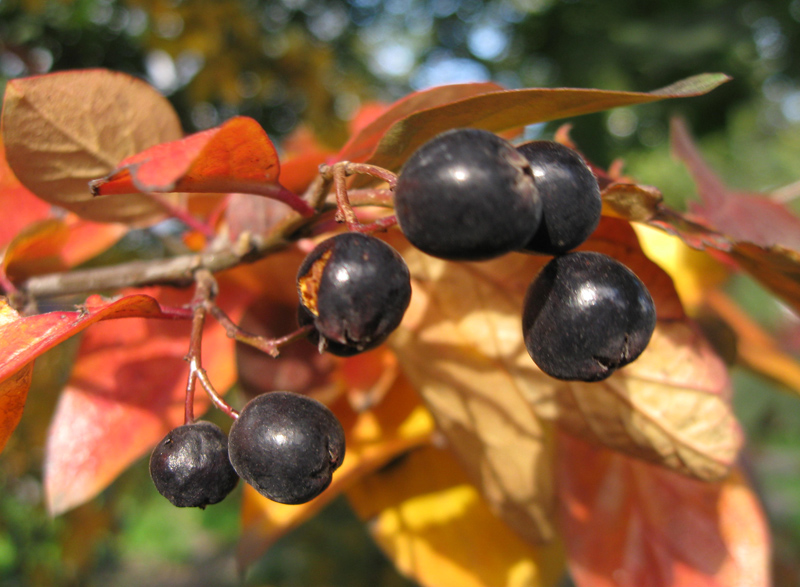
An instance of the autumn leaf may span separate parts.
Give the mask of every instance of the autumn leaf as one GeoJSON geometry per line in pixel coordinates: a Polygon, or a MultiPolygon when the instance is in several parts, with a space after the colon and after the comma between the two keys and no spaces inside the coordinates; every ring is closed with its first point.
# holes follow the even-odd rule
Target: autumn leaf
{"type": "Polygon", "coordinates": [[[0,224],[0,249],[4,246],[23,229],[33,223],[50,217],[51,206],[36,196],[24,187],[14,175],[7,163],[5,156],[5,148],[0,135],[0,210],[14,210],[13,214],[5,214],[3,220],[0,224]]]}
{"type": "Polygon", "coordinates": [[[584,248],[615,256],[635,271],[650,289],[656,302],[659,318],[651,347],[635,362],[601,383],[562,382],[544,375],[529,358],[522,339],[520,316],[525,291],[547,258],[530,255],[512,255],[483,263],[448,263],[409,249],[403,251],[412,274],[414,289],[411,306],[399,331],[390,341],[405,372],[423,397],[472,480],[506,523],[533,542],[552,537],[551,506],[554,492],[550,475],[552,443],[548,422],[555,420],[572,431],[619,450],[703,479],[718,478],[728,472],[742,438],[729,404],[725,367],[686,319],[668,276],[644,256],[628,223],[606,218],[584,248]]]}
{"type": "Polygon", "coordinates": [[[98,321],[121,318],[140,317],[169,319],[174,318],[188,318],[188,313],[177,313],[173,310],[164,310],[153,297],[143,294],[132,294],[110,302],[97,295],[90,297],[79,311],[54,312],[24,317],[12,323],[0,324],[0,346],[4,351],[0,356],[0,381],[4,380],[45,352],[64,340],[77,334],[98,321]]]}
{"type": "MultiPolygon", "coordinates": [[[[144,455],[171,429],[184,423],[184,399],[189,367],[184,359],[187,352],[190,329],[190,321],[131,320],[104,321],[87,330],[82,339],[78,357],[70,379],[60,398],[48,432],[44,469],[44,485],[48,509],[54,515],[60,514],[94,497],[137,459],[144,455]]],[[[203,334],[203,366],[221,393],[234,383],[233,342],[218,323],[210,323],[203,334]]],[[[148,292],[153,303],[176,306],[190,301],[190,293],[153,289],[148,292]]],[[[238,319],[243,306],[241,293],[226,291],[220,302],[233,319],[238,319]]],[[[196,401],[196,416],[202,414],[209,404],[204,393],[198,393],[196,401]]],[[[136,308],[130,305],[117,310],[117,317],[126,309],[133,315],[136,308]]],[[[129,300],[137,296],[126,296],[121,300],[129,300]]]]}
{"type": "Polygon", "coordinates": [[[334,473],[332,482],[328,489],[312,501],[301,505],[285,505],[274,502],[260,495],[249,486],[245,489],[242,508],[242,533],[237,552],[237,558],[240,568],[245,568],[260,557],[278,538],[314,515],[344,490],[359,479],[385,465],[399,455],[429,442],[433,427],[432,419],[405,378],[401,377],[395,380],[387,391],[383,400],[371,409],[355,412],[345,392],[330,407],[345,429],[347,451],[341,467],[334,473]]]}
{"type": "Polygon", "coordinates": [[[425,587],[457,586],[462,587],[547,587],[556,585],[561,578],[564,568],[563,546],[559,540],[540,546],[533,546],[523,540],[494,515],[475,487],[471,485],[457,461],[448,451],[429,446],[414,451],[383,469],[364,477],[348,491],[348,496],[358,515],[367,523],[372,535],[400,571],[425,587]]]}
{"type": "Polygon", "coordinates": [[[458,127],[470,127],[499,132],[530,124],[606,110],[612,108],[652,102],[670,98],[697,96],[708,92],[730,79],[722,74],[701,74],[649,93],[563,88],[546,89],[494,90],[487,84],[478,84],[471,88],[455,86],[450,95],[428,104],[425,93],[414,94],[399,104],[397,112],[391,109],[367,127],[341,150],[339,156],[341,160],[364,161],[395,171],[420,145],[441,132],[458,127]]]}
{"type": "Polygon", "coordinates": [[[685,122],[678,117],[671,120],[671,141],[673,153],[688,167],[697,188],[701,203],[690,202],[689,206],[692,214],[716,230],[737,241],[750,243],[766,248],[776,245],[800,252],[800,217],[795,216],[784,204],[770,200],[765,194],[755,194],[731,190],[725,186],[704,160],[693,141],[685,122]]]}
{"type": "Polygon", "coordinates": [[[66,219],[51,218],[34,223],[21,230],[8,244],[2,256],[2,269],[12,281],[22,280],[33,275],[66,270],[88,260],[107,249],[129,230],[124,225],[115,223],[92,223],[71,215],[66,219]]]}
{"type": "Polygon", "coordinates": [[[563,531],[570,538],[565,541],[571,575],[579,587],[765,587],[769,585],[769,534],[764,515],[753,492],[739,470],[720,483],[706,483],[694,480],[559,433],[557,471],[560,519],[563,531]]]}
{"type": "MultiPolygon", "coordinates": [[[[0,381],[0,453],[4,449],[8,440],[21,419],[31,381],[33,363],[31,362],[22,366],[0,381]]],[[[0,298],[0,330],[11,327],[19,320],[18,314],[8,304],[4,299],[0,298]]]]}
{"type": "Polygon", "coordinates": [[[146,196],[138,195],[122,200],[92,197],[87,185],[88,181],[108,174],[119,161],[153,145],[179,138],[182,132],[178,118],[169,102],[148,84],[129,75],[99,69],[56,73],[12,80],[6,85],[2,116],[2,132],[9,166],[22,184],[39,198],[72,211],[84,218],[101,222],[123,222],[129,224],[150,224],[165,217],[162,207],[146,196]]]}

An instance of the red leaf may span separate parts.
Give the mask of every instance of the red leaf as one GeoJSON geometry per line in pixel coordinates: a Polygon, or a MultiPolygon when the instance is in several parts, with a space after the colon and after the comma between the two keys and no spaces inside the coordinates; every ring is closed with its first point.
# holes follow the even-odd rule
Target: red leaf
{"type": "MultiPolygon", "coordinates": [[[[184,423],[184,397],[189,368],[184,358],[189,347],[190,321],[174,322],[147,320],[131,320],[124,322],[103,322],[88,330],[82,340],[78,358],[70,380],[59,401],[48,435],[45,463],[45,489],[48,508],[54,514],[59,514],[90,499],[102,490],[134,461],[144,455],[171,429],[184,423]]],[[[212,321],[206,327],[203,337],[203,365],[220,394],[235,382],[234,343],[219,324],[212,321]]],[[[219,301],[232,319],[239,321],[242,307],[251,296],[242,290],[225,288],[219,301]]],[[[190,302],[190,292],[151,290],[153,297],[170,306],[190,302]]],[[[205,394],[198,390],[196,397],[195,415],[201,415],[208,406],[205,394]]],[[[118,309],[115,317],[120,317],[126,309],[118,309]]],[[[134,307],[128,307],[132,315],[137,314],[134,307]]]]}
{"type": "Polygon", "coordinates": [[[716,230],[738,241],[745,241],[765,247],[778,245],[795,250],[800,250],[800,219],[791,212],[785,205],[771,200],[765,194],[756,194],[731,190],[725,186],[703,159],[693,141],[684,121],[674,118],[671,124],[673,153],[686,164],[695,182],[702,204],[691,203],[690,208],[692,212],[716,230]]]}
{"type": "Polygon", "coordinates": [[[276,150],[263,128],[251,117],[234,117],[218,127],[197,133],[175,141],[159,144],[121,161],[113,172],[106,177],[90,182],[94,195],[124,194],[142,192],[189,192],[204,193],[227,192],[246,192],[269,185],[277,185],[280,167],[276,150]]]}
{"type": "Polygon", "coordinates": [[[89,326],[99,321],[120,318],[136,317],[159,318],[186,318],[189,314],[176,311],[163,309],[155,299],[148,295],[136,294],[123,297],[110,303],[99,296],[91,296],[80,311],[62,312],[55,312],[25,317],[13,322],[0,325],[0,375],[1,382],[43,353],[64,340],[80,332],[89,326]]]}
{"type": "Polygon", "coordinates": [[[557,477],[560,498],[560,514],[572,577],[579,587],[754,587],[769,585],[769,535],[764,516],[754,495],[738,471],[722,483],[703,483],[581,441],[561,432],[558,437],[557,477]]]}

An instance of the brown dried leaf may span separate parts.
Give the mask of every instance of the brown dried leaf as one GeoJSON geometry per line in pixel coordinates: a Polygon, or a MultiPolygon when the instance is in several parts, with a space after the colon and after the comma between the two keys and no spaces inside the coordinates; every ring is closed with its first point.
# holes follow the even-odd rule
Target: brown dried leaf
{"type": "Polygon", "coordinates": [[[88,187],[88,181],[106,175],[123,159],[156,144],[180,138],[182,134],[179,120],[169,102],[154,89],[142,81],[128,75],[99,69],[57,73],[13,80],[7,84],[3,105],[2,130],[8,163],[21,183],[40,198],[68,209],[85,218],[101,222],[150,223],[164,218],[164,209],[144,194],[124,198],[93,198],[88,187]]]}

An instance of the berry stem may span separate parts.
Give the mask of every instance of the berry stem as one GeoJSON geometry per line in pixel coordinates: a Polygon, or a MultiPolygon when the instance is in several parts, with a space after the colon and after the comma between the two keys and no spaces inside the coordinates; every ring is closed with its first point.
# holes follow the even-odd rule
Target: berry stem
{"type": "Polygon", "coordinates": [[[224,328],[228,337],[258,349],[274,358],[278,356],[282,348],[296,341],[307,337],[314,328],[310,325],[304,326],[284,336],[272,339],[250,333],[245,331],[238,326],[215,304],[212,302],[207,305],[207,309],[211,314],[224,328]]]}
{"type": "MultiPolygon", "coordinates": [[[[385,229],[397,223],[395,216],[389,216],[368,224],[364,224],[359,221],[351,203],[347,187],[347,177],[356,173],[372,176],[388,183],[392,189],[397,181],[396,175],[385,169],[373,165],[343,161],[336,163],[331,166],[324,165],[320,166],[321,177],[328,178],[332,181],[337,207],[335,218],[336,222],[345,223],[349,231],[364,233],[369,233],[385,229]]],[[[391,200],[391,190],[369,191],[369,196],[375,198],[375,205],[387,205],[391,200]]]]}
{"type": "Polygon", "coordinates": [[[359,174],[366,175],[382,180],[389,184],[390,188],[394,188],[397,182],[397,176],[389,170],[373,165],[363,163],[343,162],[347,175],[359,174]]]}
{"type": "Polygon", "coordinates": [[[238,412],[223,400],[214,387],[202,365],[202,333],[208,308],[217,294],[218,290],[217,283],[210,271],[206,269],[200,269],[195,274],[196,288],[192,304],[193,310],[192,326],[189,351],[186,358],[189,363],[189,375],[186,389],[185,406],[185,424],[194,423],[194,397],[197,379],[199,380],[210,399],[212,403],[224,413],[234,419],[238,418],[238,412]]]}

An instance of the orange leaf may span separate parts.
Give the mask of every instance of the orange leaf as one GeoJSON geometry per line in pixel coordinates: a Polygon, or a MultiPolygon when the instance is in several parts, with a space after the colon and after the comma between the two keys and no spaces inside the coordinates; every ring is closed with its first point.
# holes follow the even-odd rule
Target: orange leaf
{"type": "Polygon", "coordinates": [[[262,187],[266,184],[276,184],[280,171],[277,152],[263,128],[252,118],[240,116],[231,119],[218,127],[193,134],[181,139],[156,145],[144,151],[123,159],[107,177],[90,182],[95,195],[127,194],[141,192],[195,192],[199,193],[234,192],[249,192],[262,187]]]}
{"type": "Polygon", "coordinates": [[[80,332],[89,326],[99,321],[120,318],[136,317],[159,318],[187,318],[188,314],[165,311],[152,296],[140,294],[134,294],[109,302],[96,295],[90,297],[80,311],[62,312],[55,312],[25,317],[11,323],[0,324],[0,345],[5,351],[0,356],[0,381],[4,380],[43,353],[64,340],[80,332]]]}
{"type": "Polygon", "coordinates": [[[87,186],[87,181],[108,174],[120,160],[155,144],[179,138],[182,134],[178,118],[168,100],[147,84],[129,75],[98,69],[64,72],[12,80],[7,84],[3,103],[2,130],[8,163],[16,176],[25,187],[42,199],[70,210],[84,218],[102,222],[123,222],[127,224],[150,224],[165,217],[164,209],[149,197],[141,195],[121,200],[93,198],[87,186]]]}
{"type": "Polygon", "coordinates": [[[15,212],[5,214],[3,220],[0,224],[0,249],[24,228],[36,221],[47,218],[50,214],[51,206],[33,194],[22,185],[13,174],[5,158],[5,148],[0,135],[0,210],[11,210],[15,212]]]}
{"type": "Polygon", "coordinates": [[[88,260],[107,249],[128,230],[123,224],[92,223],[71,215],[66,221],[54,218],[40,221],[25,228],[9,242],[2,259],[2,268],[12,281],[22,280],[32,275],[65,270],[88,260]]]}
{"type": "Polygon", "coordinates": [[[499,132],[525,125],[600,111],[616,107],[646,103],[671,98],[694,96],[709,92],[730,78],[722,74],[704,74],[689,78],[649,93],[562,88],[544,89],[499,90],[491,84],[476,84],[471,88],[467,86],[446,86],[414,94],[400,102],[366,127],[343,148],[338,157],[343,160],[363,161],[396,171],[419,146],[441,132],[458,127],[470,127],[499,132]],[[435,100],[428,101],[427,96],[435,96],[435,100]]]}
{"type": "MultiPolygon", "coordinates": [[[[48,434],[44,470],[44,482],[47,506],[52,514],[60,514],[90,499],[102,490],[134,461],[144,455],[171,429],[184,423],[184,398],[188,372],[185,356],[188,350],[190,326],[189,321],[130,320],[102,322],[87,330],[81,342],[78,358],[69,381],[59,400],[48,434]]],[[[203,365],[216,388],[223,394],[236,380],[233,360],[233,342],[218,323],[211,321],[203,333],[203,365]]],[[[191,300],[188,292],[150,290],[152,304],[158,300],[169,305],[178,305],[191,300]]],[[[236,321],[240,317],[241,297],[236,291],[228,291],[219,300],[226,312],[236,321]]],[[[197,391],[196,415],[201,414],[209,406],[204,393],[197,391]]],[[[129,313],[136,316],[135,307],[128,307],[129,313]]],[[[119,309],[116,318],[125,310],[119,309]]]]}
{"type": "Polygon", "coordinates": [[[495,516],[449,452],[429,446],[416,450],[385,468],[366,477],[348,491],[348,497],[360,517],[368,522],[371,533],[399,570],[425,587],[456,585],[460,587],[546,587],[556,585],[563,574],[564,558],[560,540],[544,546],[532,546],[524,541],[495,516]]]}
{"type": "Polygon", "coordinates": [[[373,409],[357,413],[350,406],[344,396],[330,406],[345,428],[347,452],[343,464],[335,473],[330,487],[317,498],[306,504],[298,505],[285,505],[268,500],[249,487],[245,489],[242,513],[243,534],[240,540],[237,557],[241,568],[245,568],[263,554],[271,544],[290,530],[311,517],[356,480],[384,465],[400,454],[429,441],[433,426],[429,413],[425,409],[406,379],[400,377],[387,393],[385,399],[373,409]]]}
{"type": "Polygon", "coordinates": [[[756,498],[738,470],[722,483],[705,483],[693,480],[584,442],[562,433],[558,437],[557,475],[560,492],[560,516],[572,576],[579,587],[757,587],[769,585],[769,534],[764,515],[756,498]]]}
{"type": "MultiPolygon", "coordinates": [[[[21,419],[31,381],[34,363],[30,362],[11,374],[0,382],[0,453],[5,447],[6,443],[21,419]]],[[[20,320],[18,315],[4,300],[0,299],[0,330],[20,320]]]]}

